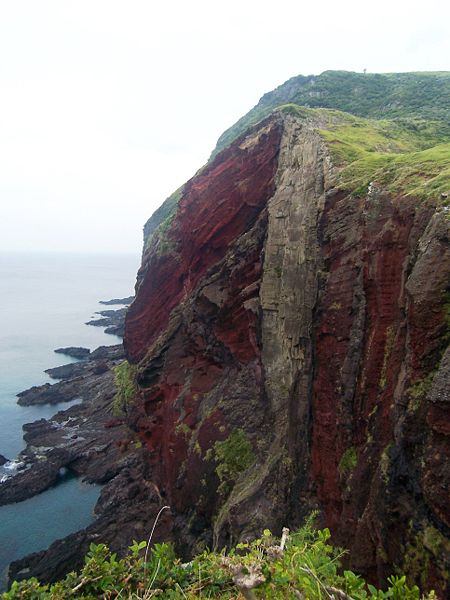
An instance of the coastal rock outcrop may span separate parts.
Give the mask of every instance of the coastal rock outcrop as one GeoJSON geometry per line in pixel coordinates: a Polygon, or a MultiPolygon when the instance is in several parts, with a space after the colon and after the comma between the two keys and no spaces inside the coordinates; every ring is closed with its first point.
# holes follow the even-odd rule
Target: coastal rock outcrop
{"type": "Polygon", "coordinates": [[[134,296],[128,296],[130,297],[120,298],[116,298],[105,301],[103,300],[99,301],[100,304],[105,305],[129,305],[134,300],[134,296]]]}
{"type": "MultiPolygon", "coordinates": [[[[32,388],[19,394],[19,403],[32,404],[61,404],[77,398],[77,403],[57,413],[50,419],[41,419],[23,426],[26,447],[17,457],[15,470],[2,481],[0,488],[0,505],[21,501],[43,491],[57,482],[67,469],[76,474],[82,475],[88,482],[103,483],[111,479],[121,470],[123,453],[127,447],[130,436],[123,417],[114,414],[114,398],[116,391],[114,380],[114,368],[118,360],[92,359],[56,368],[58,376],[65,376],[62,382],[32,388]],[[70,370],[60,374],[66,367],[70,370]]],[[[116,347],[115,352],[119,349],[123,360],[123,347],[116,347]]]]}
{"type": "Polygon", "coordinates": [[[122,309],[112,310],[111,309],[99,311],[96,313],[102,316],[99,318],[90,320],[85,324],[93,326],[105,327],[105,333],[116,335],[123,338],[124,330],[124,321],[127,308],[120,308],[122,309]]]}
{"type": "Polygon", "coordinates": [[[90,353],[90,349],[82,347],[75,347],[71,346],[71,347],[58,348],[53,351],[56,353],[58,353],[78,359],[84,359],[88,357],[90,353]]]}
{"type": "MultiPolygon", "coordinates": [[[[148,477],[146,450],[126,423],[126,416],[117,405],[116,367],[123,363],[124,352],[122,344],[114,346],[102,346],[93,351],[86,360],[49,370],[50,375],[64,378],[61,382],[30,389],[20,395],[19,401],[23,399],[28,403],[50,404],[68,402],[76,395],[79,402],[57,413],[50,419],[41,419],[23,426],[26,447],[14,461],[14,468],[3,475],[0,485],[0,505],[19,502],[42,492],[61,481],[69,475],[77,475],[88,483],[102,485],[100,496],[95,508],[95,520],[90,526],[53,543],[48,549],[25,557],[10,564],[9,571],[10,581],[35,576],[44,581],[55,581],[71,570],[80,568],[92,542],[106,541],[115,552],[124,553],[133,539],[142,539],[148,536],[155,514],[161,506],[162,498],[158,489],[148,477]]],[[[154,537],[155,541],[171,539],[171,515],[163,515],[154,537]]]]}

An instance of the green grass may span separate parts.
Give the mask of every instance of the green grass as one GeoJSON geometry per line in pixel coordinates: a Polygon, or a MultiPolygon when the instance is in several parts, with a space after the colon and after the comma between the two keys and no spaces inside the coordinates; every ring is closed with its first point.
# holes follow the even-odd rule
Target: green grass
{"type": "Polygon", "coordinates": [[[450,72],[422,72],[379,74],[368,74],[343,71],[326,71],[319,76],[298,81],[296,88],[292,90],[292,101],[312,107],[336,108],[362,117],[387,118],[410,116],[419,116],[428,118],[447,119],[449,112],[448,94],[450,87],[450,72]]]}
{"type": "Polygon", "coordinates": [[[422,119],[412,119],[384,120],[366,119],[336,110],[304,108],[291,103],[277,108],[281,112],[308,121],[317,128],[329,147],[334,164],[341,169],[339,180],[340,186],[357,194],[366,194],[370,183],[373,182],[394,193],[401,193],[423,199],[435,199],[441,201],[440,195],[450,193],[450,128],[436,121],[426,121],[422,119]]]}
{"type": "Polygon", "coordinates": [[[321,130],[321,134],[330,146],[337,163],[343,165],[364,157],[368,153],[406,153],[428,149],[440,143],[450,142],[450,131],[442,130],[437,122],[428,122],[413,120],[388,121],[384,120],[363,119],[337,111],[333,112],[341,117],[340,122],[331,125],[326,129],[321,130]]]}
{"type": "Polygon", "coordinates": [[[397,154],[375,152],[362,154],[361,158],[357,159],[344,168],[340,174],[339,180],[340,186],[346,189],[366,192],[371,181],[393,193],[400,193],[421,199],[440,199],[441,194],[450,193],[450,144],[446,143],[422,151],[397,154]]]}

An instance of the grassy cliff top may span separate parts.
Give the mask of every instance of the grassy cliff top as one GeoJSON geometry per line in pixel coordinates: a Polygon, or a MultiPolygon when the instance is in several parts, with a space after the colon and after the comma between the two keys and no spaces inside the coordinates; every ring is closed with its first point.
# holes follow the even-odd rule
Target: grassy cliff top
{"type": "Polygon", "coordinates": [[[450,125],[450,72],[423,72],[376,74],[369,74],[340,71],[326,71],[320,75],[296,76],[262,97],[257,105],[222,134],[212,155],[214,155],[227,146],[250,126],[255,124],[278,107],[289,103],[309,108],[323,108],[336,109],[357,116],[376,119],[422,119],[440,121],[450,125]]]}
{"type": "MultiPolygon", "coordinates": [[[[262,97],[258,104],[221,135],[211,156],[213,158],[249,129],[277,110],[316,123],[319,131],[329,146],[335,165],[341,169],[339,184],[349,190],[358,193],[366,193],[370,182],[376,182],[393,192],[399,192],[420,198],[431,198],[446,204],[440,194],[450,194],[450,72],[424,72],[377,74],[368,74],[340,71],[327,71],[317,76],[296,76],[262,97]]],[[[163,231],[175,211],[182,192],[182,186],[168,198],[150,218],[144,228],[144,253],[155,233],[163,231]]]]}
{"type": "Polygon", "coordinates": [[[340,169],[338,185],[357,194],[367,193],[369,185],[373,182],[394,193],[400,193],[421,199],[431,199],[440,204],[447,204],[446,194],[450,195],[450,123],[417,117],[388,120],[384,119],[366,119],[333,109],[314,109],[302,107],[291,103],[275,110],[314,123],[329,147],[334,164],[340,169]]]}

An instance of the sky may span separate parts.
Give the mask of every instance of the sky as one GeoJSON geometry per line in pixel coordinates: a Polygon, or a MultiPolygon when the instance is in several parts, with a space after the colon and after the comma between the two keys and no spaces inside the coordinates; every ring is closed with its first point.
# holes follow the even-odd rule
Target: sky
{"type": "Polygon", "coordinates": [[[121,0],[0,0],[0,251],[34,252],[141,253],[143,223],[164,200],[206,162],[220,134],[257,103],[261,96],[294,75],[317,74],[330,69],[376,72],[450,70],[450,3],[443,0],[358,2],[354,1],[230,0],[221,3],[214,0],[121,0]]]}

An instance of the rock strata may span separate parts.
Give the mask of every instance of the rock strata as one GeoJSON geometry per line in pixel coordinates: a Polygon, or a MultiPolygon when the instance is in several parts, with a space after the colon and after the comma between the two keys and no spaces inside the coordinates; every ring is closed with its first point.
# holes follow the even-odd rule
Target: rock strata
{"type": "Polygon", "coordinates": [[[448,298],[450,277],[450,220],[434,204],[388,190],[373,182],[357,194],[339,185],[338,169],[321,130],[327,126],[321,113],[308,119],[277,113],[235,141],[181,189],[175,214],[146,241],[135,300],[127,312],[124,342],[128,360],[136,366],[138,392],[127,419],[149,452],[149,471],[176,514],[174,536],[195,548],[201,543],[221,545],[240,538],[258,535],[265,526],[277,532],[283,525],[298,526],[309,512],[318,506],[337,543],[350,548],[349,565],[381,585],[396,565],[413,580],[446,595],[450,557],[449,468],[450,447],[447,393],[448,298]],[[230,442],[237,431],[253,456],[252,464],[228,482],[216,457],[217,442],[230,442]],[[410,566],[414,557],[427,564],[426,573],[410,566]]]}

